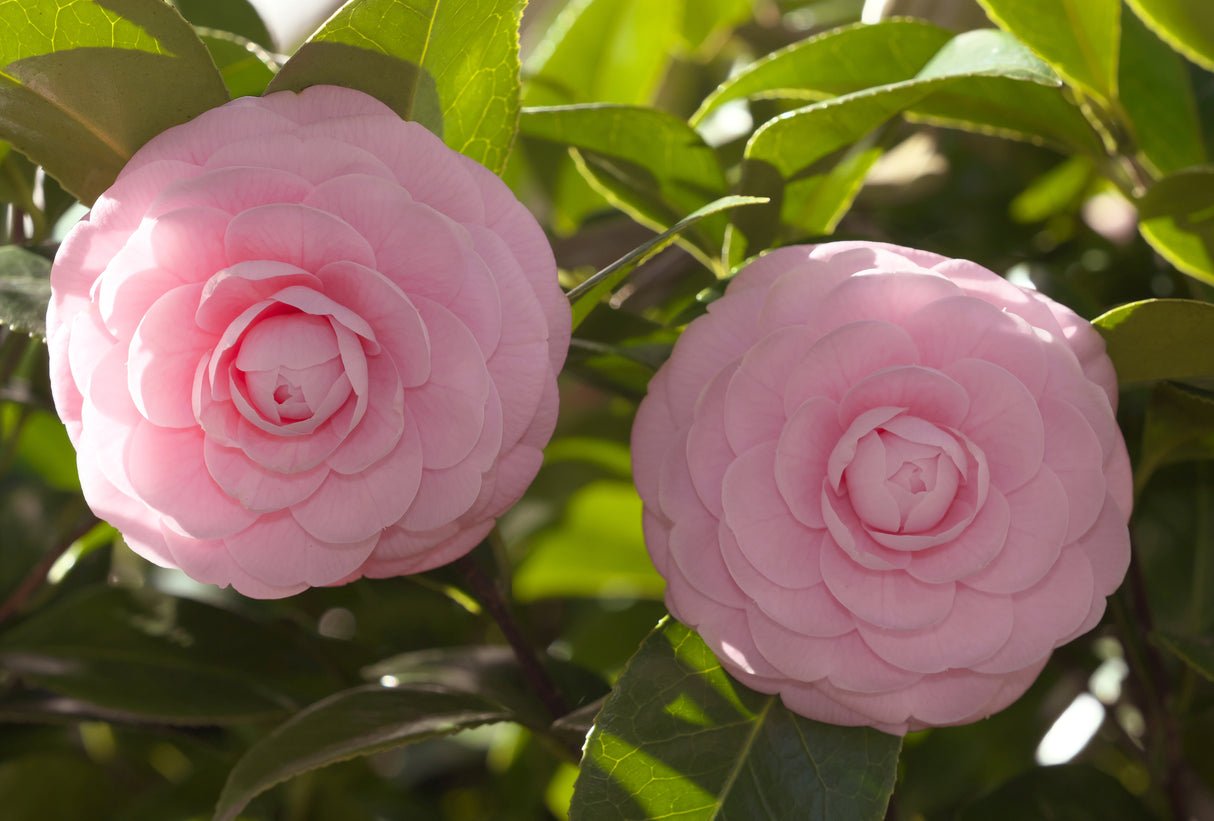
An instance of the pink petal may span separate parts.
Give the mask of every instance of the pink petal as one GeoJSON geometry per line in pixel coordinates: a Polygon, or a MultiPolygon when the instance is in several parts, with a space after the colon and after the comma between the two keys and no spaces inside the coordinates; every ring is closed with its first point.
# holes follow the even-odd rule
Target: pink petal
{"type": "Polygon", "coordinates": [[[907,573],[922,581],[935,584],[963,580],[969,585],[972,575],[991,565],[997,556],[1008,551],[1015,520],[1009,503],[1002,493],[993,488],[972,523],[956,538],[946,544],[913,553],[907,573]]]}
{"type": "Polygon", "coordinates": [[[334,544],[321,542],[297,524],[288,511],[261,517],[252,527],[223,540],[232,559],[249,575],[273,586],[286,587],[297,585],[320,586],[337,582],[356,570],[372,552],[378,540],[377,535],[355,543],[334,544]]]}
{"type": "Polygon", "coordinates": [[[959,288],[947,279],[927,271],[917,272],[915,267],[909,265],[898,270],[888,271],[867,271],[861,275],[853,275],[834,288],[813,306],[811,326],[820,335],[847,323],[860,320],[879,320],[899,324],[913,312],[934,301],[961,294],[959,288]]]}
{"type": "Polygon", "coordinates": [[[77,453],[77,467],[81,488],[90,507],[95,513],[120,531],[126,544],[139,555],[162,567],[172,567],[176,566],[159,528],[160,514],[140,499],[132,496],[116,487],[105,475],[92,457],[93,451],[82,449],[77,453]]]}
{"type": "Polygon", "coordinates": [[[773,578],[761,572],[756,566],[742,551],[732,530],[722,521],[717,528],[717,541],[721,555],[734,581],[749,598],[755,601],[764,601],[770,596],[778,598],[782,593],[773,592],[773,588],[786,586],[797,591],[820,585],[822,580],[817,558],[821,542],[828,536],[820,531],[809,531],[810,539],[802,550],[787,555],[792,572],[787,575],[773,578]]]}
{"type": "Polygon", "coordinates": [[[143,166],[164,159],[178,160],[200,166],[217,150],[236,142],[257,140],[285,128],[284,118],[266,109],[257,98],[247,98],[218,108],[208,110],[191,120],[188,127],[175,129],[165,133],[169,136],[150,141],[136,153],[137,162],[129,162],[120,179],[132,168],[139,169],[143,166]]]}
{"type": "Polygon", "coordinates": [[[1006,492],[1016,489],[1036,474],[1044,455],[1046,434],[1037,401],[1023,384],[1006,371],[994,364],[975,359],[961,359],[945,367],[944,372],[965,388],[969,397],[969,411],[960,428],[984,453],[990,472],[992,482],[1006,492]]]}
{"type": "MultiPolygon", "coordinates": [[[[877,253],[871,248],[862,247],[844,248],[833,244],[820,246],[793,246],[768,253],[746,267],[746,284],[761,279],[767,287],[755,289],[767,292],[760,317],[760,327],[765,330],[790,325],[805,325],[831,292],[855,273],[875,267],[877,253]]],[[[817,335],[823,335],[829,328],[817,328],[817,335]]]]}
{"type": "Polygon", "coordinates": [[[963,579],[965,584],[989,593],[1010,594],[1024,590],[1040,581],[1055,564],[1064,543],[1069,518],[1065,491],[1057,477],[1048,467],[1043,467],[1034,479],[1005,496],[1010,509],[1010,524],[1006,541],[1002,549],[988,565],[963,579]]]}
{"type": "Polygon", "coordinates": [[[360,472],[392,451],[406,429],[416,429],[416,422],[404,417],[409,414],[404,405],[403,391],[393,365],[384,354],[367,360],[367,410],[325,461],[328,467],[340,473],[349,474],[360,472]]]}
{"type": "Polygon", "coordinates": [[[331,472],[317,491],[307,499],[293,506],[291,511],[299,525],[319,541],[339,543],[360,542],[371,537],[400,520],[415,498],[421,479],[423,463],[421,453],[424,446],[413,431],[406,429],[399,443],[390,454],[360,473],[347,475],[331,472]]]}
{"type": "Polygon", "coordinates": [[[311,184],[317,184],[331,178],[352,174],[365,174],[389,178],[390,172],[380,159],[351,145],[325,138],[301,137],[306,129],[300,129],[294,133],[280,133],[264,135],[255,140],[232,142],[215,151],[207,160],[204,167],[208,170],[226,167],[247,167],[277,169],[296,174],[311,184]]]}
{"type": "Polygon", "coordinates": [[[164,515],[171,525],[197,539],[215,539],[230,535],[251,525],[259,517],[224,492],[205,469],[202,434],[195,429],[175,430],[156,427],[146,422],[140,422],[133,429],[127,454],[127,468],[132,488],[145,501],[164,515]]]}
{"type": "Polygon", "coordinates": [[[1015,314],[1003,311],[979,299],[967,296],[958,296],[932,302],[906,318],[902,326],[913,338],[923,358],[922,365],[940,369],[960,359],[980,359],[997,365],[1012,374],[1035,396],[1039,396],[1045,384],[1047,371],[1045,347],[1030,324],[1015,314]]]}
{"type": "Polygon", "coordinates": [[[902,408],[909,414],[937,424],[957,428],[967,415],[971,400],[964,387],[941,372],[917,366],[893,367],[873,374],[854,384],[841,401],[839,408],[840,422],[846,425],[862,413],[877,408],[902,408]]]}
{"type": "Polygon", "coordinates": [[[284,473],[268,470],[250,459],[240,450],[219,445],[209,438],[204,441],[203,453],[207,471],[224,493],[236,500],[246,509],[261,513],[280,510],[302,501],[314,493],[329,473],[323,466],[292,473],[284,473]]]}
{"type": "Polygon", "coordinates": [[[911,338],[902,328],[887,322],[860,320],[836,328],[817,340],[791,370],[784,388],[785,413],[791,416],[799,406],[815,397],[826,397],[839,401],[852,385],[877,371],[896,366],[919,364],[919,355],[911,338]]]}
{"type": "Polygon", "coordinates": [[[786,420],[783,395],[785,381],[789,372],[803,356],[812,340],[803,328],[790,327],[780,329],[763,338],[747,351],[728,384],[724,410],[726,435],[733,450],[740,453],[760,443],[777,439],[786,420]]]}
{"type": "Polygon", "coordinates": [[[823,397],[809,400],[800,406],[786,424],[777,445],[774,472],[780,494],[797,520],[808,527],[822,528],[827,525],[823,515],[823,495],[829,460],[844,432],[838,422],[837,407],[833,401],[823,397]]]}
{"type": "Polygon", "coordinates": [[[746,622],[755,647],[765,660],[782,675],[800,682],[811,682],[824,678],[838,667],[847,662],[839,651],[840,637],[820,638],[798,633],[781,626],[756,608],[748,608],[746,622]]]}
{"type": "Polygon", "coordinates": [[[733,608],[745,608],[747,598],[741,591],[722,558],[716,543],[718,522],[705,514],[684,517],[675,522],[669,532],[667,541],[668,565],[673,572],[677,572],[701,595],[716,602],[721,606],[733,608]]]}
{"type": "Polygon", "coordinates": [[[767,617],[786,629],[802,635],[825,638],[841,636],[854,630],[857,622],[854,616],[837,601],[824,584],[794,589],[784,587],[771,580],[761,577],[768,583],[757,595],[751,592],[752,606],[757,607],[767,617]]]}
{"type": "Polygon", "coordinates": [[[831,687],[855,693],[884,693],[899,690],[913,685],[923,678],[921,674],[892,665],[871,650],[865,643],[859,632],[854,631],[837,639],[836,654],[840,661],[828,675],[825,684],[831,687]]]}
{"type": "Polygon", "coordinates": [[[1071,547],[1063,551],[1051,572],[1034,586],[1011,597],[1014,610],[1014,624],[1010,639],[999,652],[980,664],[972,665],[975,672],[1003,674],[1034,664],[1044,659],[1082,624],[1089,614],[1095,593],[1092,570],[1082,550],[1071,547]]]}
{"type": "Polygon", "coordinates": [[[468,553],[482,541],[492,529],[494,522],[490,520],[482,523],[470,524],[451,529],[451,533],[442,536],[434,533],[415,534],[391,527],[385,532],[376,551],[360,569],[360,575],[376,578],[381,578],[418,573],[448,564],[468,553]],[[396,559],[380,558],[380,548],[390,539],[398,543],[398,550],[406,555],[396,559]]]}
{"type": "MultiPolygon", "coordinates": [[[[719,518],[723,513],[721,498],[721,485],[725,472],[737,455],[728,442],[725,424],[724,411],[725,396],[729,381],[729,372],[723,371],[714,378],[702,394],[693,422],[687,433],[686,457],[693,486],[701,501],[714,516],[719,518]]],[[[671,434],[665,433],[662,437],[669,440],[671,434]]],[[[777,471],[779,466],[779,457],[777,453],[777,471]]]]}
{"type": "Polygon", "coordinates": [[[207,281],[202,293],[195,319],[199,326],[213,333],[221,333],[251,306],[264,302],[280,291],[293,286],[317,289],[321,282],[317,277],[292,264],[269,260],[252,260],[237,263],[218,272],[207,281]]]}
{"type": "Polygon", "coordinates": [[[1076,540],[1094,524],[1105,504],[1107,486],[1104,473],[1101,448],[1092,427],[1077,408],[1070,404],[1047,396],[1041,400],[1042,415],[1045,421],[1045,462],[1057,475],[1065,489],[1070,513],[1066,538],[1068,543],[1076,540]]]}
{"type": "Polygon", "coordinates": [[[933,266],[934,270],[948,277],[964,289],[965,293],[1024,318],[1030,325],[1061,337],[1062,331],[1053,314],[1046,306],[1048,299],[1032,290],[1018,287],[983,267],[968,260],[947,260],[933,266]]]}
{"type": "Polygon", "coordinates": [[[991,657],[1006,644],[1013,631],[1013,607],[1009,598],[981,593],[961,585],[957,588],[951,611],[940,623],[913,630],[885,629],[860,623],[858,629],[866,644],[880,657],[895,667],[923,674],[931,674],[957,668],[964,669],[991,657]]]}
{"type": "Polygon", "coordinates": [[[1124,514],[1110,493],[1096,522],[1076,543],[1088,558],[1093,573],[1096,596],[1103,598],[1112,594],[1121,584],[1129,567],[1131,546],[1129,533],[1124,514]]]}
{"type": "Polygon", "coordinates": [[[742,553],[760,573],[790,586],[805,587],[817,583],[820,577],[814,565],[817,558],[812,548],[819,543],[821,535],[795,521],[780,495],[774,477],[774,447],[760,446],[739,456],[726,472],[723,482],[723,519],[735,536],[742,553]]]}
{"type": "Polygon", "coordinates": [[[920,582],[901,570],[881,571],[871,570],[856,563],[840,548],[832,542],[824,542],[820,551],[822,576],[827,586],[840,603],[858,617],[875,626],[901,630],[912,630],[940,623],[952,611],[956,586],[952,583],[934,585],[920,582]]]}
{"type": "Polygon", "coordinates": [[[671,443],[676,437],[676,426],[671,417],[669,405],[666,401],[669,369],[661,369],[650,381],[647,395],[641,402],[634,417],[630,437],[630,450],[632,462],[633,481],[647,506],[659,505],[659,478],[671,443]]]}
{"type": "Polygon", "coordinates": [[[196,425],[192,402],[194,378],[200,363],[208,356],[216,338],[191,322],[199,300],[200,286],[183,286],[167,293],[150,306],[138,326],[130,345],[128,367],[128,387],[132,399],[141,414],[152,423],[162,427],[184,428],[196,425]]]}
{"type": "Polygon", "coordinates": [[[310,272],[316,273],[327,264],[340,261],[374,267],[375,257],[367,241],[351,227],[337,218],[316,209],[294,204],[272,204],[249,209],[232,218],[225,237],[225,251],[230,263],[251,260],[272,260],[289,263],[310,272]]]}

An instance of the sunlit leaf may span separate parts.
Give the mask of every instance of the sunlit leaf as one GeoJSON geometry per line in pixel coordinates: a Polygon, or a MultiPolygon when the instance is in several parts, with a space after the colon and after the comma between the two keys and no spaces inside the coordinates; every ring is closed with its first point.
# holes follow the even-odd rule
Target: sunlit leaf
{"type": "Polygon", "coordinates": [[[1077,208],[1083,196],[1095,178],[1096,173],[1093,161],[1086,156],[1074,156],[1063,161],[1035,179],[1010,203],[1009,210],[1013,219],[1022,223],[1030,223],[1042,221],[1068,210],[1077,208]]]}
{"type": "Polygon", "coordinates": [[[272,51],[276,48],[274,41],[264,22],[255,7],[247,0],[171,0],[171,2],[191,24],[200,27],[218,30],[240,36],[272,51]]]}
{"type": "Polygon", "coordinates": [[[1121,48],[1120,92],[1122,105],[1130,122],[1139,149],[1156,171],[1165,174],[1205,162],[1206,157],[1188,69],[1183,60],[1156,37],[1134,15],[1126,15],[1123,21],[1121,48]]]}
{"type": "Polygon", "coordinates": [[[1156,182],[1139,201],[1140,232],[1156,251],[1182,272],[1214,285],[1214,167],[1199,167],[1179,171],[1156,182]]]}
{"type": "Polygon", "coordinates": [[[277,67],[271,55],[257,44],[242,37],[219,31],[211,31],[201,36],[212,56],[232,97],[261,95],[274,76],[277,67]]]}
{"type": "Polygon", "coordinates": [[[255,743],[233,768],[216,807],[214,821],[232,821],[253,798],[274,786],[300,774],[344,760],[446,735],[483,724],[509,720],[512,714],[493,700],[428,684],[401,685],[393,688],[373,685],[344,690],[308,707],[255,743]]]}
{"type": "Polygon", "coordinates": [[[1189,300],[1171,299],[1152,299],[1119,306],[1092,321],[1105,338],[1107,349],[1117,371],[1120,384],[1124,386],[1160,380],[1184,380],[1214,377],[1214,304],[1189,300]]]}
{"type": "Polygon", "coordinates": [[[131,155],[153,136],[228,100],[228,93],[203,44],[176,10],[159,0],[81,0],[71,3],[71,13],[62,13],[60,0],[0,0],[0,127],[0,136],[39,164],[82,201],[89,204],[110,185],[131,155]]]}
{"type": "Polygon", "coordinates": [[[1130,7],[1162,39],[1190,60],[1209,71],[1214,71],[1214,18],[1209,13],[1209,9],[1191,0],[1127,0],[1130,7]]]}
{"type": "Polygon", "coordinates": [[[51,297],[50,276],[51,262],[38,254],[13,246],[0,247],[0,325],[5,325],[16,331],[44,337],[46,332],[45,323],[46,310],[51,297]]]}
{"type": "Polygon", "coordinates": [[[1117,100],[1121,0],[978,0],[991,18],[1002,28],[1017,36],[1051,65],[1069,83],[1105,102],[1117,100]]]}
{"type": "Polygon", "coordinates": [[[299,90],[315,84],[332,84],[355,88],[376,97],[407,119],[416,121],[443,138],[447,145],[500,173],[505,166],[517,127],[519,83],[518,74],[518,29],[522,0],[351,0],[303,45],[275,77],[268,90],[299,90]]]}
{"type": "Polygon", "coordinates": [[[668,618],[649,636],[615,685],[589,737],[570,812],[571,821],[678,818],[690,820],[815,819],[822,821],[876,821],[882,818],[894,784],[901,739],[869,728],[828,726],[788,712],[776,696],[761,695],[742,686],[724,672],[703,642],[688,628],[668,618]]]}
{"type": "Polygon", "coordinates": [[[682,17],[681,38],[683,47],[695,52],[710,51],[718,47],[731,29],[749,19],[753,12],[753,0],[696,0],[694,7],[686,5],[682,17]]]}

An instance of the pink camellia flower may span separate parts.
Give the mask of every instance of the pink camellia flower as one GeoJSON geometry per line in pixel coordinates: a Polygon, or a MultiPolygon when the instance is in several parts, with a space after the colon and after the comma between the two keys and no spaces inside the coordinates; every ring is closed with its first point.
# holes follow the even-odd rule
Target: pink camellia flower
{"type": "Polygon", "coordinates": [[[143,147],[62,245],[53,269],[48,328],[55,402],[76,447],[82,488],[95,513],[116,525],[132,548],[152,561],[254,597],[278,597],[319,585],[422,571],[460,557],[479,542],[534,478],[557,415],[556,375],[566,353],[571,321],[549,245],[534,219],[495,175],[363,92],[320,86],[234,101],[160,135],[143,147]]]}
{"type": "Polygon", "coordinates": [[[890,733],[975,721],[1009,705],[1031,685],[1055,648],[1094,627],[1129,562],[1130,465],[1115,419],[1116,378],[1099,335],[1072,311],[1032,291],[1016,287],[976,264],[891,245],[843,242],[778,249],[746,267],[704,317],[690,323],[637,413],[632,440],[635,480],[645,504],[644,526],[650,554],[668,583],[666,599],[672,613],[700,633],[728,671],[757,691],[780,694],[789,709],[814,719],[843,725],[869,725],[890,733]]]}

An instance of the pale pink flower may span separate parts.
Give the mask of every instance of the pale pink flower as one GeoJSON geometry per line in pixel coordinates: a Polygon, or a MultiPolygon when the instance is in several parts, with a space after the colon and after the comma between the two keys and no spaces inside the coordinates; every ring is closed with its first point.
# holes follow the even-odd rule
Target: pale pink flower
{"type": "Polygon", "coordinates": [[[644,527],[651,557],[668,582],[666,601],[674,616],[698,630],[729,672],[757,691],[780,694],[787,707],[810,718],[845,725],[869,725],[891,733],[974,721],[1010,705],[1034,680],[1055,648],[1092,628],[1128,569],[1131,468],[1114,415],[1118,384],[1100,336],[1072,311],[1033,291],[1018,288],[974,263],[883,244],[843,242],[778,249],[746,267],[704,316],[691,323],[654,379],[635,421],[632,443],[635,479],[645,505],[644,527]]]}
{"type": "Polygon", "coordinates": [[[232,102],[158,136],[141,149],[61,247],[53,269],[48,328],[55,401],[75,446],[84,494],[95,512],[118,527],[131,548],[156,563],[257,598],[290,595],[307,587],[421,571],[451,561],[471,549],[525,490],[537,471],[557,414],[556,376],[566,353],[571,324],[549,245],[534,219],[495,175],[360,91],[320,86],[232,102]]]}

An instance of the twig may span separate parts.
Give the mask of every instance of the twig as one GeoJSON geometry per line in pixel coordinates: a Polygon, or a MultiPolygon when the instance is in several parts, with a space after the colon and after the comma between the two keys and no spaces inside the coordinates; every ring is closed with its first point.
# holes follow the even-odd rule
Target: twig
{"type": "Polygon", "coordinates": [[[479,600],[498,625],[514,653],[527,680],[554,720],[568,714],[569,707],[540,661],[535,649],[524,637],[508,605],[496,584],[472,558],[466,556],[452,563],[463,576],[475,598],[479,600]]]}

